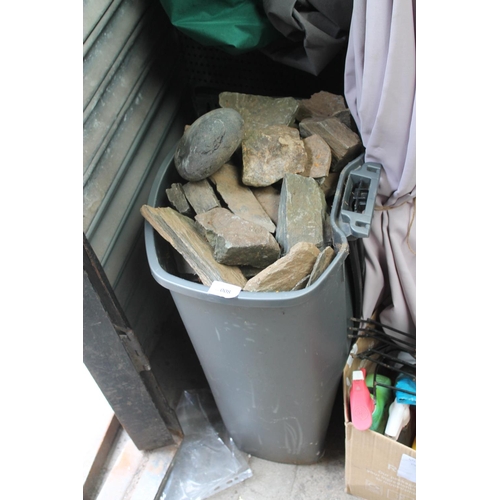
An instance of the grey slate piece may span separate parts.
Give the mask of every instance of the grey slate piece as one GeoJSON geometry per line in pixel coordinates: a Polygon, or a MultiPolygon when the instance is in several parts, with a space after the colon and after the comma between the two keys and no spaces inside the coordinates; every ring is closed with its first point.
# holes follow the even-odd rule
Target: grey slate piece
{"type": "Polygon", "coordinates": [[[170,188],[166,189],[167,198],[174,208],[180,213],[187,216],[194,216],[194,212],[186,197],[181,183],[173,183],[170,188]]]}
{"type": "Polygon", "coordinates": [[[287,174],[283,181],[280,197],[279,216],[276,234],[276,239],[282,247],[285,254],[289,252],[292,247],[299,242],[310,242],[320,249],[324,248],[324,239],[323,228],[326,212],[326,198],[315,179],[295,174],[287,174]]]}
{"type": "Polygon", "coordinates": [[[183,185],[184,192],[187,199],[193,208],[196,214],[199,214],[220,206],[220,203],[211,185],[208,180],[205,179],[197,182],[189,182],[183,185]]]}
{"type": "Polygon", "coordinates": [[[274,238],[266,229],[259,225],[243,219],[224,208],[216,208],[208,212],[197,215],[194,219],[204,228],[206,237],[213,249],[216,261],[225,265],[240,266],[248,266],[263,268],[275,262],[280,256],[280,247],[274,238]]]}
{"type": "Polygon", "coordinates": [[[345,124],[348,128],[357,133],[356,130],[357,130],[355,122],[349,109],[344,109],[346,110],[339,111],[332,116],[332,118],[335,118],[345,124]]]}

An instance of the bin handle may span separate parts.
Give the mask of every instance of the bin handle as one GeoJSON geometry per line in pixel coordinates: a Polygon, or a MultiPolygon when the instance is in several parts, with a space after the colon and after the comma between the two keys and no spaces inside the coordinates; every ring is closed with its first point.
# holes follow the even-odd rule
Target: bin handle
{"type": "Polygon", "coordinates": [[[349,172],[344,191],[338,221],[339,226],[347,237],[361,238],[365,238],[369,236],[375,205],[382,165],[377,163],[370,162],[366,162],[359,167],[349,172]]]}

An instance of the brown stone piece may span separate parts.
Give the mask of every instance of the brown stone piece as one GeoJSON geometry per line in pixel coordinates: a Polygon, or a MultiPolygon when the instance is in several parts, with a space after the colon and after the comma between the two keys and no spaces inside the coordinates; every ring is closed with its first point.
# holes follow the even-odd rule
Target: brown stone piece
{"type": "Polygon", "coordinates": [[[203,179],[202,181],[194,182],[188,182],[182,186],[187,199],[193,208],[196,214],[204,213],[216,207],[220,207],[220,203],[212,187],[207,179],[203,179]]]}
{"type": "Polygon", "coordinates": [[[248,186],[244,186],[241,181],[241,170],[231,164],[226,164],[209,178],[216,185],[216,189],[231,211],[243,219],[259,225],[263,227],[271,233],[275,232],[276,226],[255,196],[253,192],[248,186]]]}
{"type": "Polygon", "coordinates": [[[139,211],[143,216],[161,236],[169,242],[186,260],[196,273],[204,285],[209,287],[215,281],[221,281],[242,287],[246,284],[247,280],[238,267],[220,264],[214,259],[212,249],[209,243],[199,232],[194,221],[169,207],[161,207],[155,208],[144,204],[139,211]]]}
{"type": "Polygon", "coordinates": [[[289,97],[281,97],[283,98],[256,95],[232,92],[222,92],[219,96],[219,103],[222,108],[232,108],[238,111],[244,120],[243,131],[244,137],[248,136],[252,131],[257,130],[273,125],[282,125],[289,126],[295,123],[295,117],[299,104],[295,98],[289,97]]]}
{"type": "Polygon", "coordinates": [[[304,99],[299,101],[299,107],[296,116],[297,120],[301,121],[307,118],[311,118],[315,120],[320,120],[331,117],[338,112],[347,109],[344,97],[340,95],[333,94],[326,91],[320,91],[320,92],[313,94],[310,99],[304,99]]]}
{"type": "Polygon", "coordinates": [[[332,162],[332,154],[329,145],[317,133],[303,139],[305,149],[308,156],[308,161],[305,169],[302,175],[315,178],[320,178],[325,177],[328,175],[332,162]]]}
{"type": "Polygon", "coordinates": [[[277,260],[280,255],[280,247],[272,235],[260,225],[246,220],[234,214],[226,208],[216,208],[195,217],[196,222],[200,224],[205,231],[205,235],[213,249],[215,261],[228,265],[241,265],[264,268],[277,260]]]}
{"type": "Polygon", "coordinates": [[[362,143],[360,137],[343,123],[334,117],[320,121],[305,120],[301,122],[299,126],[302,137],[308,137],[315,134],[319,135],[327,142],[331,149],[333,162],[332,171],[340,171],[348,162],[352,160],[362,152],[362,143]]]}
{"type": "Polygon", "coordinates": [[[307,154],[298,130],[291,127],[276,125],[256,131],[242,142],[243,162],[243,170],[242,181],[244,185],[255,187],[263,187],[271,185],[282,179],[288,173],[299,173],[303,172],[307,163],[307,154]]]}
{"type": "Polygon", "coordinates": [[[249,280],[243,288],[244,291],[257,292],[275,292],[290,291],[310,273],[320,252],[316,246],[310,243],[304,242],[300,242],[295,245],[286,256],[282,257],[255,276],[249,280]]]}
{"type": "Polygon", "coordinates": [[[278,221],[278,214],[280,195],[280,191],[273,186],[265,186],[267,187],[251,188],[256,198],[273,222],[276,225],[278,221]]]}
{"type": "Polygon", "coordinates": [[[322,251],[321,251],[317,258],[308,281],[306,286],[311,286],[323,273],[331,263],[334,257],[334,251],[332,247],[328,246],[322,251]]]}
{"type": "Polygon", "coordinates": [[[308,282],[310,278],[310,274],[308,275],[307,275],[303,278],[295,285],[291,291],[302,290],[302,289],[306,288],[308,282]]]}

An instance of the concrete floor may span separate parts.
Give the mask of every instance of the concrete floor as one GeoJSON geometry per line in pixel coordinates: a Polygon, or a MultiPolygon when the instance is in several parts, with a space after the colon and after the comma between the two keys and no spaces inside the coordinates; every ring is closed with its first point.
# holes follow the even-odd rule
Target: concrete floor
{"type": "Polygon", "coordinates": [[[250,456],[249,463],[253,473],[252,477],[211,497],[212,500],[336,500],[350,500],[359,498],[345,493],[344,472],[344,459],[345,459],[343,414],[340,393],[332,413],[332,417],[328,433],[325,455],[317,464],[309,465],[292,465],[275,463],[250,456]]]}

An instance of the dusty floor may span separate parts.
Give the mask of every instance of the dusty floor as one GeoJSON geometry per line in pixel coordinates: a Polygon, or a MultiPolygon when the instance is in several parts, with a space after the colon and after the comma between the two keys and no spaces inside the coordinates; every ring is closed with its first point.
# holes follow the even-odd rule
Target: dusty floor
{"type": "MultiPolygon", "coordinates": [[[[340,397],[334,407],[327,437],[325,454],[317,464],[299,466],[272,462],[249,456],[249,464],[253,476],[210,497],[215,500],[337,500],[358,498],[344,492],[344,436],[343,411],[340,397]]],[[[93,498],[100,500],[155,500],[160,498],[161,490],[160,484],[166,469],[158,468],[158,464],[164,462],[166,466],[173,452],[165,448],[154,453],[145,453],[138,451],[123,430],[117,449],[114,453],[113,464],[109,463],[109,478],[99,494],[93,498]],[[162,470],[161,474],[146,476],[143,471],[152,468],[151,464],[155,465],[154,470],[162,470]],[[140,481],[137,471],[141,470],[140,481]],[[137,467],[132,466],[135,462],[137,467]]],[[[112,412],[90,377],[85,374],[84,386],[88,387],[85,398],[94,410],[88,413],[94,416],[87,420],[88,425],[85,431],[88,445],[84,451],[84,477],[87,471],[112,412]]]]}
{"type": "Polygon", "coordinates": [[[325,455],[317,464],[300,466],[274,463],[251,456],[249,463],[253,473],[252,477],[211,497],[214,500],[334,500],[353,499],[358,498],[345,493],[344,474],[344,436],[343,413],[341,398],[337,398],[333,412],[328,434],[325,455]]]}

